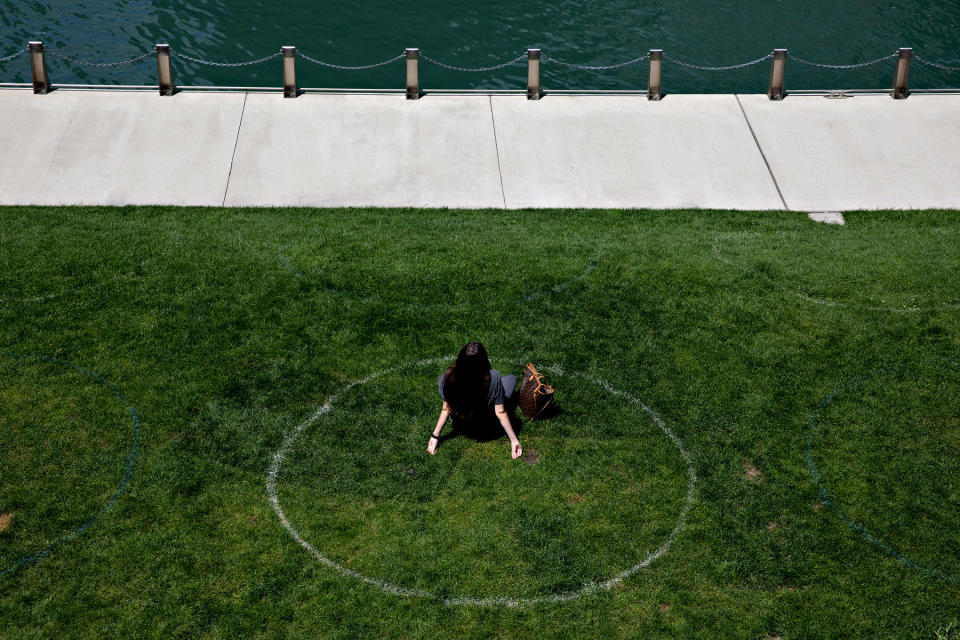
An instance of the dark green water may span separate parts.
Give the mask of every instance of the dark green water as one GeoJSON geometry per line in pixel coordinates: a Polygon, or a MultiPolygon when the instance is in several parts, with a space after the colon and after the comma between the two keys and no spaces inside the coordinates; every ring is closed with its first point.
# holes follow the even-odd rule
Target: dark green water
{"type": "MultiPolygon", "coordinates": [[[[411,45],[437,60],[463,67],[489,66],[521,54],[528,47],[541,47],[546,55],[581,64],[605,65],[632,59],[655,47],[678,59],[701,65],[722,66],[748,61],[782,46],[799,58],[830,64],[849,64],[878,58],[910,45],[922,58],[960,67],[960,0],[906,2],[851,0],[700,2],[689,0],[660,0],[652,2],[602,1],[456,2],[451,0],[336,2],[233,0],[172,1],[156,0],[92,0],[80,3],[45,0],[0,0],[0,58],[23,48],[27,39],[41,39],[51,48],[78,59],[107,62],[132,58],[163,42],[201,59],[236,62],[265,56],[289,44],[311,57],[343,65],[361,65],[389,59],[411,45]]],[[[697,71],[664,62],[664,91],[683,93],[765,92],[769,60],[747,68],[728,72],[697,71]]],[[[825,70],[787,62],[787,89],[889,88],[894,64],[892,60],[857,70],[825,70]]],[[[573,70],[548,61],[543,64],[543,86],[548,89],[633,89],[646,87],[647,63],[604,72],[573,70]]],[[[236,68],[217,68],[174,60],[177,85],[278,86],[281,62],[275,59],[258,65],[236,68]]],[[[47,59],[53,83],[156,84],[156,66],[152,57],[132,65],[109,68],[87,67],[57,59],[47,59]]],[[[367,71],[338,71],[321,68],[299,61],[298,83],[307,87],[400,88],[404,82],[403,62],[367,71]]],[[[452,72],[421,61],[421,85],[426,88],[503,89],[525,87],[524,64],[484,73],[452,72]]],[[[960,73],[914,63],[911,73],[911,88],[960,88],[960,73]]],[[[0,81],[29,81],[27,56],[0,63],[0,81]]]]}

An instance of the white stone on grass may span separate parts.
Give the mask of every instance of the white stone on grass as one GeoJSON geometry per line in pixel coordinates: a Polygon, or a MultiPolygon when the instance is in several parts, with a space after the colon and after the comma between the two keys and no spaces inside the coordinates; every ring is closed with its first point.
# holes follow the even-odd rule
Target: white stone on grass
{"type": "Polygon", "coordinates": [[[829,224],[844,225],[845,221],[841,212],[835,211],[826,211],[822,212],[812,212],[808,213],[809,219],[818,222],[829,224]]]}

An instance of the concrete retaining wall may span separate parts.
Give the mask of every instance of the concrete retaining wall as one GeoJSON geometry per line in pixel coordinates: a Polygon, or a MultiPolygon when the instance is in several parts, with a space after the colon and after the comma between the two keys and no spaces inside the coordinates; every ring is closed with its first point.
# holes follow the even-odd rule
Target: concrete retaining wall
{"type": "Polygon", "coordinates": [[[913,95],[905,101],[870,95],[831,100],[820,96],[790,96],[776,103],[761,95],[670,95],[656,103],[639,96],[548,95],[536,102],[514,95],[429,95],[412,102],[399,95],[303,95],[294,99],[265,93],[184,92],[168,98],[145,92],[58,90],[40,97],[27,90],[5,89],[0,98],[0,204],[138,204],[258,206],[564,207],[785,209],[815,211],[872,208],[960,208],[960,95],[913,95]]]}

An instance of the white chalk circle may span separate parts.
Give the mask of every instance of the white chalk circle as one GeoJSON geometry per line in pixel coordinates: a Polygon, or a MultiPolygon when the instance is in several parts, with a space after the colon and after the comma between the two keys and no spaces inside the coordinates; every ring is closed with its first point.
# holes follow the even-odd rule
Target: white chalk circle
{"type": "Polygon", "coordinates": [[[453,355],[424,360],[382,370],[346,385],[333,395],[307,419],[297,426],[286,436],[279,449],[274,455],[267,475],[266,493],[281,523],[295,541],[325,566],[341,574],[355,579],[397,596],[435,599],[451,606],[464,605],[483,607],[506,606],[522,606],[546,602],[562,602],[572,600],[589,593],[611,589],[630,576],[647,567],[667,552],[675,539],[686,525],[688,515],[694,503],[697,477],[692,459],[679,438],[654,411],[637,398],[615,388],[604,380],[578,372],[568,373],[557,367],[543,367],[544,371],[562,377],[576,377],[596,385],[611,395],[625,399],[646,414],[675,446],[686,464],[688,479],[685,502],[675,525],[657,548],[635,565],[603,581],[583,584],[579,589],[558,594],[511,598],[506,596],[482,598],[465,596],[448,598],[426,590],[401,586],[388,581],[368,576],[333,561],[309,541],[305,539],[285,514],[278,495],[277,487],[282,466],[287,455],[303,432],[333,410],[335,402],[353,388],[367,384],[385,375],[406,369],[452,362],[453,355]]]}
{"type": "MultiPolygon", "coordinates": [[[[596,267],[599,260],[599,255],[591,258],[584,270],[576,275],[552,287],[541,289],[525,295],[512,299],[511,302],[518,304],[529,302],[550,296],[561,292],[586,278],[596,267]]],[[[440,308],[455,309],[463,309],[471,306],[475,303],[465,302],[458,303],[442,302],[432,303],[408,303],[398,307],[408,311],[421,312],[440,308]]],[[[311,279],[298,270],[291,261],[283,252],[281,247],[280,259],[281,263],[286,270],[298,279],[309,282],[311,279]]],[[[362,302],[375,302],[379,299],[372,297],[358,298],[362,302]]]]}
{"type": "Polygon", "coordinates": [[[9,297],[0,297],[0,304],[33,303],[38,303],[50,301],[56,299],[65,295],[65,292],[59,292],[57,293],[51,293],[43,295],[31,296],[9,297]]]}
{"type": "Polygon", "coordinates": [[[35,303],[44,303],[59,300],[69,295],[78,298],[85,297],[88,292],[93,288],[102,286],[110,282],[123,281],[131,281],[139,278],[135,276],[116,274],[109,280],[103,279],[97,280],[81,286],[71,286],[60,291],[36,295],[18,296],[0,295],[0,305],[30,304],[35,303]]]}
{"type": "MultiPolygon", "coordinates": [[[[823,504],[833,508],[838,516],[849,528],[857,533],[866,541],[903,564],[933,577],[952,584],[960,584],[960,574],[952,574],[942,569],[926,565],[916,559],[905,554],[869,530],[865,526],[849,515],[833,492],[826,487],[820,469],[814,459],[815,437],[825,414],[837,397],[861,387],[866,381],[880,373],[876,373],[855,379],[838,388],[820,400],[818,404],[819,410],[811,414],[807,435],[806,450],[806,459],[809,472],[820,493],[823,504]]],[[[957,360],[949,359],[954,366],[958,364],[957,360]]]]}
{"type": "Polygon", "coordinates": [[[960,309],[960,303],[952,303],[924,306],[887,306],[871,304],[866,304],[849,301],[837,300],[809,295],[786,285],[767,274],[739,264],[723,255],[721,251],[721,236],[725,239],[737,237],[744,237],[751,234],[744,233],[733,233],[714,237],[712,247],[714,257],[721,262],[751,275],[760,277],[776,288],[787,294],[792,295],[806,302],[826,307],[849,308],[875,312],[896,313],[913,313],[925,311],[940,311],[960,309]]]}
{"type": "Polygon", "coordinates": [[[99,517],[111,509],[126,491],[131,480],[139,447],[140,435],[139,431],[140,421],[138,415],[119,388],[98,373],[86,369],[68,361],[43,355],[17,353],[0,350],[0,356],[9,357],[20,361],[56,364],[72,370],[92,380],[112,393],[122,404],[132,420],[132,437],[124,464],[124,473],[118,485],[108,500],[96,511],[89,515],[73,530],[56,538],[40,550],[17,560],[13,565],[0,569],[0,578],[10,575],[49,556],[54,550],[76,539],[94,524],[99,517]]]}

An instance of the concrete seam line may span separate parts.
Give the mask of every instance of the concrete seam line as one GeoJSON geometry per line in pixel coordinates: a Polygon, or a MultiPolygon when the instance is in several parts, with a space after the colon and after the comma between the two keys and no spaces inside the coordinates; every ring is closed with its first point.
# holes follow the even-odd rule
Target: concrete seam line
{"type": "Polygon", "coordinates": [[[231,178],[232,176],[232,169],[234,162],[244,115],[245,113],[245,106],[249,93],[245,92],[239,121],[233,151],[231,157],[224,194],[221,206],[225,206],[231,178]]]}
{"type": "Polygon", "coordinates": [[[769,162],[762,148],[741,102],[738,94],[733,94],[742,113],[749,130],[764,162],[785,210],[789,211],[790,209],[786,202],[769,162]]]}
{"type": "Polygon", "coordinates": [[[37,562],[48,556],[59,546],[73,541],[93,525],[97,518],[111,509],[126,491],[133,475],[134,467],[140,445],[140,420],[138,414],[118,387],[98,373],[84,368],[68,361],[43,355],[25,354],[0,350],[0,355],[23,361],[42,362],[61,365],[91,379],[98,384],[104,387],[119,399],[132,419],[132,436],[129,452],[124,461],[124,475],[108,501],[90,515],[73,531],[58,537],[41,550],[18,560],[10,567],[0,570],[0,578],[10,575],[26,566],[37,562]]]}
{"type": "Polygon", "coordinates": [[[689,513],[695,501],[696,472],[692,457],[683,446],[680,439],[659,415],[637,398],[614,387],[602,379],[580,372],[568,373],[556,365],[542,368],[557,375],[578,377],[598,386],[610,394],[622,398],[639,408],[668,438],[677,449],[685,463],[688,478],[684,505],[674,527],[655,550],[648,553],[642,561],[602,582],[586,582],[578,589],[557,594],[513,598],[498,596],[482,598],[466,596],[448,597],[422,589],[405,587],[380,579],[370,577],[333,561],[303,537],[289,520],[283,510],[278,493],[279,476],[284,459],[302,433],[332,411],[334,403],[351,389],[368,383],[382,376],[405,369],[452,361],[453,355],[427,359],[381,370],[343,386],[309,417],[289,432],[274,455],[267,473],[266,490],[268,499],[283,526],[294,540],[325,566],[345,576],[350,577],[394,595],[438,600],[449,606],[461,605],[483,607],[505,606],[513,607],[543,603],[560,603],[573,600],[587,594],[611,589],[630,576],[647,567],[667,552],[677,536],[686,526],[689,513]]]}
{"type": "Polygon", "coordinates": [[[493,129],[493,135],[497,160],[498,172],[504,209],[507,208],[503,181],[501,164],[499,150],[498,140],[496,130],[494,113],[492,103],[492,95],[487,97],[488,98],[493,129]]]}
{"type": "MultiPolygon", "coordinates": [[[[818,402],[818,411],[811,413],[806,442],[806,459],[808,471],[820,494],[823,504],[834,509],[839,519],[869,543],[903,564],[938,579],[954,584],[960,584],[960,574],[951,574],[934,567],[925,566],[912,557],[906,555],[868,530],[862,525],[847,514],[837,503],[836,498],[825,486],[819,469],[813,459],[814,438],[824,414],[836,398],[846,392],[857,389],[863,385],[871,378],[888,373],[901,371],[904,367],[889,367],[865,375],[837,388],[818,402]]],[[[958,364],[951,358],[950,363],[958,364]]]]}

